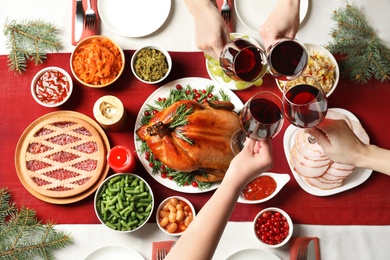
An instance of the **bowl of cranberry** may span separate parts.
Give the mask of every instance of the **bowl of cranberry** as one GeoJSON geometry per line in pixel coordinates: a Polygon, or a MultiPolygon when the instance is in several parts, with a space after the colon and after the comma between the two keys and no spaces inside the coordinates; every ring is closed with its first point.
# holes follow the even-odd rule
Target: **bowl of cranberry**
{"type": "Polygon", "coordinates": [[[262,244],[267,246],[271,248],[275,248],[280,247],[284,245],[288,242],[292,235],[293,231],[293,224],[291,219],[288,214],[284,211],[278,208],[272,207],[261,210],[257,215],[254,220],[254,232],[256,237],[260,242],[262,244]]]}

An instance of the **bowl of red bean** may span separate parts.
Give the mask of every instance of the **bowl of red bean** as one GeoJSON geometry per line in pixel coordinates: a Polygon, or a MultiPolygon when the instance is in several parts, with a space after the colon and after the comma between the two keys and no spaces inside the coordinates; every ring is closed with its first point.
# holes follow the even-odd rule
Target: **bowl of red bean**
{"type": "Polygon", "coordinates": [[[288,242],[292,235],[293,231],[293,224],[291,219],[288,214],[284,211],[278,208],[271,207],[261,210],[257,215],[254,220],[254,232],[256,237],[260,242],[260,243],[269,247],[274,248],[280,247],[284,245],[288,242]]]}
{"type": "Polygon", "coordinates": [[[36,102],[43,106],[48,107],[56,107],[61,105],[65,103],[69,98],[73,90],[73,82],[68,72],[61,68],[57,67],[46,67],[38,72],[34,77],[31,83],[31,91],[32,95],[36,102]]]}
{"type": "Polygon", "coordinates": [[[180,236],[184,232],[194,219],[196,213],[194,208],[191,202],[185,198],[180,196],[173,196],[165,199],[161,203],[157,209],[156,216],[156,222],[160,229],[162,231],[166,234],[173,236],[180,236]]]}

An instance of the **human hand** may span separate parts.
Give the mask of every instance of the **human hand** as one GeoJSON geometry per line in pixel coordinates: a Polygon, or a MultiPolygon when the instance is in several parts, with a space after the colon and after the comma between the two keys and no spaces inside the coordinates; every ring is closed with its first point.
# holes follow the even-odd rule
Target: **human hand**
{"type": "Polygon", "coordinates": [[[230,36],[229,29],[218,10],[214,5],[210,4],[207,8],[203,8],[201,12],[193,12],[194,19],[195,23],[196,39],[196,44],[199,49],[203,51],[214,59],[218,60],[224,46],[230,40],[230,36]]]}
{"type": "Polygon", "coordinates": [[[266,50],[277,41],[283,38],[287,38],[294,39],[299,27],[300,22],[299,18],[300,0],[279,0],[276,6],[268,17],[264,24],[258,29],[262,38],[264,46],[266,50]]]}
{"type": "Polygon", "coordinates": [[[314,137],[319,145],[321,146],[325,154],[331,158],[332,160],[337,162],[356,166],[361,155],[366,146],[354,133],[345,120],[334,120],[326,118],[317,126],[318,127],[306,129],[306,132],[314,137]]]}
{"type": "Polygon", "coordinates": [[[255,141],[254,139],[246,138],[245,144],[241,152],[236,155],[231,162],[228,170],[226,174],[224,179],[232,178],[234,182],[240,185],[244,185],[251,179],[258,175],[260,173],[265,172],[273,167],[272,148],[272,144],[270,140],[255,141]]]}

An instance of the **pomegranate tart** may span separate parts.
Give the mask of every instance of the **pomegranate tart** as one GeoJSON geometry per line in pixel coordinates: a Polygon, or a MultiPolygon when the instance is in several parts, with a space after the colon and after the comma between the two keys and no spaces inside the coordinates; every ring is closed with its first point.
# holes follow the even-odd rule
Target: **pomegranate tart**
{"type": "Polygon", "coordinates": [[[31,190],[45,197],[56,198],[66,198],[79,195],[91,189],[96,188],[98,183],[102,180],[102,174],[107,174],[106,167],[106,161],[107,147],[105,139],[96,128],[92,119],[76,112],[66,111],[61,111],[48,114],[38,119],[27,128],[20,139],[17,146],[15,159],[17,171],[20,179],[26,188],[31,192],[31,190]]]}

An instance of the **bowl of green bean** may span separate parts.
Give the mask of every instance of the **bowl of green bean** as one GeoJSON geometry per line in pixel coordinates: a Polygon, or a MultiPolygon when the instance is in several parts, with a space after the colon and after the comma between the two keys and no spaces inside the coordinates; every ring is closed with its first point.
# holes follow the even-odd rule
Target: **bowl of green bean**
{"type": "Polygon", "coordinates": [[[100,185],[95,194],[94,203],[94,208],[99,221],[104,225],[110,229],[118,232],[127,233],[135,231],[141,228],[149,219],[153,211],[154,203],[154,198],[152,190],[146,181],[138,175],[130,173],[119,173],[110,176],[100,185]]]}

